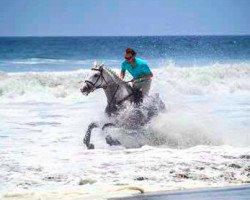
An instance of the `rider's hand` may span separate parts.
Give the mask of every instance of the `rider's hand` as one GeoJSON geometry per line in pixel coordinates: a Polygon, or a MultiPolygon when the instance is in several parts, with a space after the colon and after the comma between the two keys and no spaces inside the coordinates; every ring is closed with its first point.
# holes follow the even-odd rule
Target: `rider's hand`
{"type": "Polygon", "coordinates": [[[131,80],[132,84],[133,84],[137,82],[137,79],[134,78],[131,80]]]}
{"type": "Polygon", "coordinates": [[[141,81],[143,79],[140,78],[138,79],[132,79],[131,81],[133,84],[141,81]]]}

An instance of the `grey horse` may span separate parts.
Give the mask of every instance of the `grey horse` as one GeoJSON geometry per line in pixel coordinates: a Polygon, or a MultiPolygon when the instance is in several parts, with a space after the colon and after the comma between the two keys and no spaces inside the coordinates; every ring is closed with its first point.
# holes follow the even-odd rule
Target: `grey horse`
{"type": "MultiPolygon", "coordinates": [[[[157,115],[159,111],[165,110],[165,104],[160,100],[159,95],[150,96],[146,98],[145,103],[143,103],[140,93],[142,91],[134,91],[132,87],[126,82],[122,81],[116,73],[110,69],[105,67],[102,65],[93,65],[92,72],[89,77],[85,80],[83,85],[80,90],[84,95],[88,95],[89,93],[93,92],[97,89],[103,89],[106,95],[107,99],[107,105],[105,109],[105,112],[108,116],[111,122],[102,125],[102,131],[108,127],[121,127],[129,129],[136,129],[143,126],[151,120],[153,116],[157,115]],[[126,118],[120,117],[122,112],[126,107],[132,105],[133,109],[129,113],[126,118]]],[[[88,126],[83,142],[88,149],[93,149],[94,145],[90,143],[91,133],[94,128],[99,127],[99,123],[93,122],[88,126]]],[[[106,135],[106,140],[107,144],[112,145],[122,145],[118,140],[114,140],[110,135],[106,135]]]]}

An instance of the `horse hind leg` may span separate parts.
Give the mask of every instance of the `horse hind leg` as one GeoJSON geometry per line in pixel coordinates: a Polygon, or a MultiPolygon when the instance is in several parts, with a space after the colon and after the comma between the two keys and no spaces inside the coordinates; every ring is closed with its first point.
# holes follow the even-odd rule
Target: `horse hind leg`
{"type": "Polygon", "coordinates": [[[88,149],[94,149],[94,146],[91,142],[90,144],[91,133],[94,128],[98,127],[97,123],[96,123],[93,122],[89,125],[84,138],[83,141],[83,142],[86,146],[88,149]]]}

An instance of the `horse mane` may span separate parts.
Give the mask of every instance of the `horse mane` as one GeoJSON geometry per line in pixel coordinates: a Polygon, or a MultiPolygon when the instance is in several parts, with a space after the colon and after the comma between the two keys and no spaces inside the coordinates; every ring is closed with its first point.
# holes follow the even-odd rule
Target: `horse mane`
{"type": "Polygon", "coordinates": [[[95,65],[95,68],[99,69],[101,67],[110,75],[117,84],[121,85],[125,85],[126,87],[129,86],[126,82],[122,81],[117,73],[110,68],[106,67],[105,67],[102,65],[95,65]]]}
{"type": "Polygon", "coordinates": [[[118,74],[110,68],[106,67],[103,68],[106,69],[107,72],[111,75],[112,75],[112,76],[117,83],[124,83],[120,78],[118,74]]]}

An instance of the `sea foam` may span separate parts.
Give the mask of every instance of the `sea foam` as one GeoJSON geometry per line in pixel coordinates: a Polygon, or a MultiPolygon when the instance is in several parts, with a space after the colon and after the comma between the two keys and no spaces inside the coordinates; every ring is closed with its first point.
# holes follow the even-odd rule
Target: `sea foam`
{"type": "MultiPolygon", "coordinates": [[[[228,65],[216,64],[210,66],[178,68],[173,65],[157,68],[153,68],[152,70],[154,74],[152,92],[157,91],[157,92],[166,94],[177,93],[184,95],[203,95],[213,93],[231,93],[239,91],[243,91],[250,92],[250,65],[242,63],[229,66],[228,65]]],[[[81,87],[81,83],[88,75],[92,71],[84,69],[86,70],[81,70],[66,72],[40,72],[0,73],[0,91],[1,99],[6,98],[11,98],[11,99],[22,96],[28,99],[37,98],[35,99],[44,98],[54,98],[73,98],[77,97],[80,98],[79,88],[81,87]]],[[[114,69],[118,72],[120,70],[114,69]]]]}

